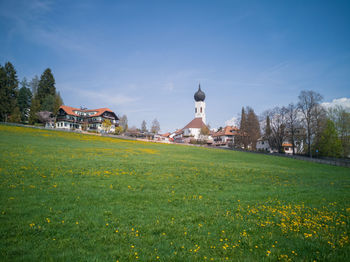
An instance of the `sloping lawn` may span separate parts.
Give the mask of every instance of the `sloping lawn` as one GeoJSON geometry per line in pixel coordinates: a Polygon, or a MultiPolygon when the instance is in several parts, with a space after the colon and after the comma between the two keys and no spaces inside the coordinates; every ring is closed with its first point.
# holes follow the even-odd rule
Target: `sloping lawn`
{"type": "Polygon", "coordinates": [[[269,156],[206,148],[138,142],[95,136],[0,125],[0,231],[1,237],[0,244],[1,260],[50,261],[261,261],[289,260],[322,261],[350,261],[349,233],[350,229],[350,169],[269,156]]]}

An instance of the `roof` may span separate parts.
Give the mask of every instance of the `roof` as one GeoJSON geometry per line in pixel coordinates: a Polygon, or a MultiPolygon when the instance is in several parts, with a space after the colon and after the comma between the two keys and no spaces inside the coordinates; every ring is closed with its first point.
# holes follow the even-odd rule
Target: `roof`
{"type": "Polygon", "coordinates": [[[111,110],[108,108],[90,109],[88,110],[71,107],[63,105],[59,108],[62,109],[66,112],[66,113],[70,115],[79,116],[78,114],[74,113],[74,111],[85,112],[96,112],[96,114],[92,115],[89,116],[92,117],[93,117],[102,115],[105,111],[112,113],[117,117],[115,113],[111,110]]]}
{"type": "Polygon", "coordinates": [[[194,97],[195,101],[199,102],[200,101],[204,101],[205,99],[205,93],[201,90],[200,83],[199,86],[198,90],[194,95],[194,97]]]}
{"type": "Polygon", "coordinates": [[[186,125],[183,129],[190,128],[199,128],[206,127],[205,123],[203,122],[202,118],[194,118],[191,122],[186,125]]]}
{"type": "Polygon", "coordinates": [[[163,137],[169,137],[170,135],[170,133],[168,131],[167,133],[160,135],[163,137]]]}
{"type": "Polygon", "coordinates": [[[281,145],[284,147],[291,147],[292,145],[293,144],[289,143],[286,142],[281,145]]]}
{"type": "Polygon", "coordinates": [[[232,136],[237,134],[239,130],[237,127],[231,126],[227,126],[222,130],[220,131],[215,133],[213,136],[232,136]]]}
{"type": "Polygon", "coordinates": [[[178,135],[183,133],[183,129],[179,129],[175,131],[175,134],[178,135]]]}
{"type": "Polygon", "coordinates": [[[63,105],[59,107],[61,108],[59,109],[63,109],[67,114],[72,115],[79,116],[72,111],[74,111],[78,110],[79,111],[83,111],[83,110],[76,108],[63,105]]]}

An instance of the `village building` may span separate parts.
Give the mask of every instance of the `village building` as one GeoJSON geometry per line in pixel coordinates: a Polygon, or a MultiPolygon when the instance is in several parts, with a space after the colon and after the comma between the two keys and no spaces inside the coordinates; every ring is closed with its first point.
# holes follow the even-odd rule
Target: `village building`
{"type": "Polygon", "coordinates": [[[59,129],[74,130],[78,130],[91,131],[107,133],[115,133],[115,127],[118,126],[118,122],[119,118],[117,116],[114,112],[107,108],[91,109],[81,109],[62,105],[59,109],[56,118],[56,122],[55,127],[59,129]]]}
{"type": "Polygon", "coordinates": [[[285,143],[282,143],[283,152],[286,154],[291,154],[289,155],[293,154],[292,144],[288,142],[283,142],[285,143]]]}
{"type": "Polygon", "coordinates": [[[229,147],[234,145],[235,137],[237,137],[239,134],[239,130],[237,127],[231,126],[227,126],[222,129],[216,132],[212,135],[213,137],[213,145],[218,146],[225,147],[229,147]]]}
{"type": "Polygon", "coordinates": [[[206,137],[201,134],[201,130],[205,128],[207,128],[206,121],[206,116],[205,112],[206,106],[204,99],[205,101],[205,94],[201,89],[200,84],[198,90],[194,95],[195,105],[195,118],[191,121],[183,128],[179,130],[178,130],[171,136],[173,137],[175,142],[179,142],[188,143],[192,141],[190,140],[198,140],[203,139],[206,137]]]}
{"type": "MultiPolygon", "coordinates": [[[[294,150],[295,154],[303,154],[304,152],[304,147],[305,129],[300,127],[301,128],[296,128],[294,131],[294,150]]],[[[293,154],[293,147],[291,130],[287,128],[285,131],[286,136],[282,144],[282,149],[284,153],[289,154],[293,154]]],[[[264,137],[260,137],[262,138],[259,138],[256,145],[256,149],[259,151],[265,151],[271,153],[276,153],[278,152],[278,148],[271,148],[268,141],[269,140],[264,137]]]]}
{"type": "Polygon", "coordinates": [[[272,153],[272,150],[269,144],[268,140],[263,137],[262,137],[257,140],[256,149],[259,151],[264,151],[272,153]]]}
{"type": "Polygon", "coordinates": [[[173,142],[174,139],[170,137],[171,135],[171,133],[167,132],[168,133],[163,133],[165,134],[160,135],[159,141],[166,142],[168,143],[173,142]]]}

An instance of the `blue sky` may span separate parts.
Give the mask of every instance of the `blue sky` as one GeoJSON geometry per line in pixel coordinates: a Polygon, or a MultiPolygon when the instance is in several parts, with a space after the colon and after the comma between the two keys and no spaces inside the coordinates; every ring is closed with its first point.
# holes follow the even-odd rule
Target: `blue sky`
{"type": "Polygon", "coordinates": [[[60,92],[66,105],[77,107],[84,106],[89,108],[108,107],[120,115],[127,114],[130,125],[140,127],[142,120],[146,120],[149,126],[155,117],[159,120],[163,132],[184,127],[194,116],[194,95],[200,82],[203,90],[206,94],[207,119],[212,127],[224,126],[227,120],[237,116],[243,106],[251,106],[258,113],[275,106],[297,101],[297,97],[301,90],[313,90],[323,94],[325,103],[340,98],[350,98],[350,1],[193,1],[45,1],[41,0],[25,1],[10,1],[0,0],[0,64],[10,61],[14,64],[20,78],[30,79],[35,75],[39,76],[48,67],[52,69],[56,80],[56,87],[60,92]]]}

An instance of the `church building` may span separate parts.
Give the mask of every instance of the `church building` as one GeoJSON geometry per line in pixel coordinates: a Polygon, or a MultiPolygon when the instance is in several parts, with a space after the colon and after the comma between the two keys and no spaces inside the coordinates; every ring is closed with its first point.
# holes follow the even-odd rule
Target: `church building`
{"type": "Polygon", "coordinates": [[[205,112],[206,106],[204,99],[205,101],[205,94],[201,89],[200,84],[198,90],[194,95],[195,105],[195,118],[190,122],[183,128],[181,130],[177,131],[178,135],[176,136],[180,136],[185,139],[185,138],[189,138],[200,139],[201,134],[201,130],[203,127],[207,127],[206,124],[206,116],[205,112]]]}

